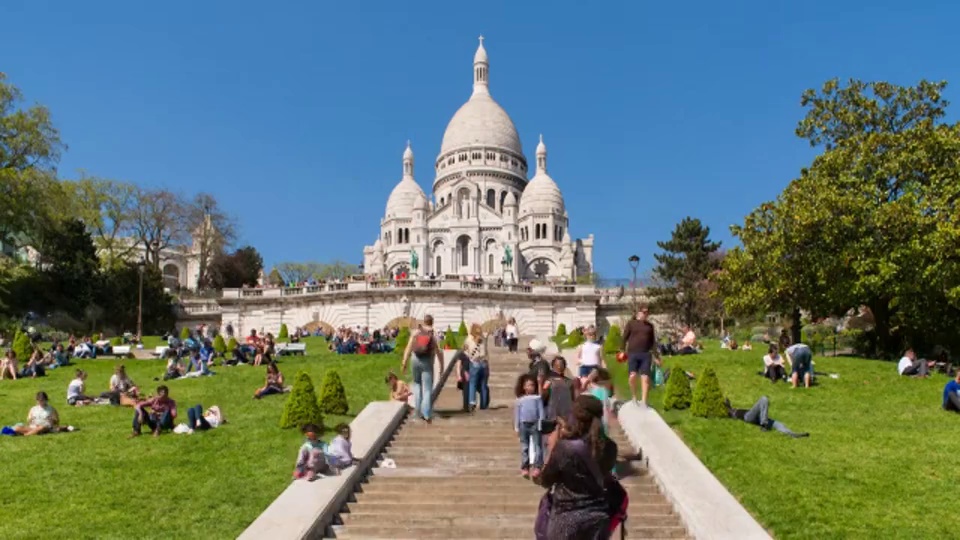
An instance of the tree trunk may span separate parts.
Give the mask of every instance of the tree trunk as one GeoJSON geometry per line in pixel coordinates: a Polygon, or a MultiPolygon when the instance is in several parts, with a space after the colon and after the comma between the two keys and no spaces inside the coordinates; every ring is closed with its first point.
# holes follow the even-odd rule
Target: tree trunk
{"type": "Polygon", "coordinates": [[[896,356],[899,352],[899,344],[897,338],[892,334],[891,321],[893,314],[887,299],[878,299],[868,304],[874,318],[874,329],[877,339],[877,346],[879,355],[884,358],[891,358],[896,356]]]}
{"type": "Polygon", "coordinates": [[[791,325],[790,329],[791,333],[791,342],[795,344],[802,342],[802,325],[800,307],[794,307],[790,313],[791,321],[791,325]]]}

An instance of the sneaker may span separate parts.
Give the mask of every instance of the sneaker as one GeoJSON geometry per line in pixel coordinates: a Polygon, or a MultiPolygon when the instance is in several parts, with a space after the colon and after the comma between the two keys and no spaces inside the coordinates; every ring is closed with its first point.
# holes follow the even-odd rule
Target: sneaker
{"type": "Polygon", "coordinates": [[[71,425],[67,425],[69,426],[66,426],[66,431],[71,432],[75,431],[77,429],[73,426],[71,425]]]}

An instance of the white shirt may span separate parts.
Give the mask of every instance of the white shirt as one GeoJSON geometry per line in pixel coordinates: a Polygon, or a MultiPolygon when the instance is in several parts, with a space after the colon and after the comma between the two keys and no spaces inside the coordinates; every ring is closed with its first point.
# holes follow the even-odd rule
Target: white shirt
{"type": "Polygon", "coordinates": [[[49,404],[45,407],[36,405],[30,409],[28,416],[30,425],[32,427],[42,427],[49,428],[53,427],[52,420],[54,409],[49,404]]]}
{"type": "Polygon", "coordinates": [[[352,446],[351,442],[340,435],[337,435],[331,442],[329,447],[331,455],[334,455],[347,464],[352,461],[352,446]]]}
{"type": "Polygon", "coordinates": [[[84,387],[84,383],[82,379],[76,378],[69,383],[67,391],[67,398],[68,400],[73,397],[79,397],[83,392],[84,387]]]}
{"type": "Polygon", "coordinates": [[[763,357],[763,361],[765,366],[770,366],[776,363],[776,364],[783,365],[783,359],[780,355],[776,355],[775,360],[769,353],[763,357]]]}
{"type": "Polygon", "coordinates": [[[600,344],[593,342],[586,342],[581,345],[579,363],[580,366],[587,366],[591,367],[600,365],[600,354],[602,346],[600,344]]]}
{"type": "Polygon", "coordinates": [[[212,428],[216,428],[220,426],[221,420],[220,416],[212,414],[205,414],[204,418],[210,426],[212,428]]]}
{"type": "Polygon", "coordinates": [[[691,347],[695,344],[696,338],[695,334],[692,330],[687,332],[684,336],[682,340],[682,345],[686,347],[691,347]]]}
{"type": "Polygon", "coordinates": [[[505,331],[507,337],[512,339],[517,337],[517,329],[515,325],[507,325],[505,331]]]}
{"type": "Polygon", "coordinates": [[[125,377],[121,379],[118,374],[114,373],[111,377],[109,385],[111,389],[114,389],[123,392],[127,392],[132,385],[129,378],[125,377]]]}
{"type": "Polygon", "coordinates": [[[898,373],[903,376],[904,371],[912,366],[913,362],[910,358],[903,356],[898,363],[898,373]]]}

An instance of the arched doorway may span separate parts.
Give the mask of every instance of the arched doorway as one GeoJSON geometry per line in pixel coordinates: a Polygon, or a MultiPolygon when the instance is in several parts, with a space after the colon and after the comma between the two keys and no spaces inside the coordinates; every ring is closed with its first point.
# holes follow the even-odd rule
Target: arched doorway
{"type": "Polygon", "coordinates": [[[180,270],[175,264],[169,263],[163,266],[162,271],[163,281],[164,287],[174,290],[179,289],[180,283],[180,270]]]}
{"type": "Polygon", "coordinates": [[[469,264],[470,237],[466,235],[462,235],[457,240],[456,248],[458,265],[462,268],[467,268],[469,264]]]}

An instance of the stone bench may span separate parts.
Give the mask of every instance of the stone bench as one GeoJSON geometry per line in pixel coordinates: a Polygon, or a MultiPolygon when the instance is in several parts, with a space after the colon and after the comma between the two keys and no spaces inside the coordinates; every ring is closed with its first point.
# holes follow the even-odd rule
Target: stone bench
{"type": "Polygon", "coordinates": [[[305,355],[306,347],[306,343],[279,343],[276,348],[276,352],[278,356],[297,355],[305,355]]]}
{"type": "Polygon", "coordinates": [[[152,355],[159,358],[163,358],[165,356],[166,352],[169,348],[170,347],[164,346],[157,346],[153,352],[152,355]]]}
{"type": "MultiPolygon", "coordinates": [[[[407,405],[397,401],[379,401],[369,403],[350,424],[351,430],[352,453],[361,459],[338,476],[320,478],[315,481],[294,480],[239,537],[240,540],[260,540],[270,538],[297,540],[324,537],[336,517],[360,484],[377,464],[377,460],[407,414],[407,405]]],[[[446,354],[447,361],[443,372],[435,371],[438,375],[434,383],[434,400],[454,365],[449,360],[454,355],[446,354]]]]}
{"type": "Polygon", "coordinates": [[[130,356],[131,352],[131,346],[113,346],[110,354],[115,357],[126,357],[130,356]]]}

